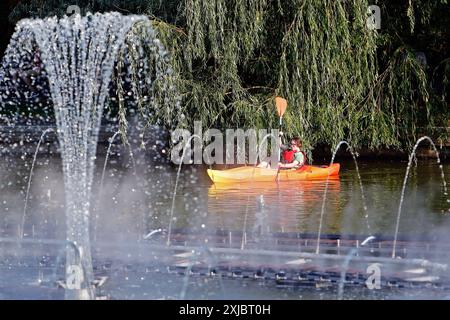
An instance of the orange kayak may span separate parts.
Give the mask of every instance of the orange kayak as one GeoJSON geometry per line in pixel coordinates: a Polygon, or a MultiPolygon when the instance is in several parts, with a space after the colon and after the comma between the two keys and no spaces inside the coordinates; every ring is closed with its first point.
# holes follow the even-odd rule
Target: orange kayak
{"type": "Polygon", "coordinates": [[[209,176],[214,183],[231,183],[254,182],[294,181],[301,181],[319,179],[325,179],[329,176],[338,176],[341,165],[336,163],[331,166],[312,166],[306,165],[299,169],[281,170],[266,168],[261,168],[249,166],[239,167],[226,170],[216,170],[208,169],[207,172],[209,176]]]}

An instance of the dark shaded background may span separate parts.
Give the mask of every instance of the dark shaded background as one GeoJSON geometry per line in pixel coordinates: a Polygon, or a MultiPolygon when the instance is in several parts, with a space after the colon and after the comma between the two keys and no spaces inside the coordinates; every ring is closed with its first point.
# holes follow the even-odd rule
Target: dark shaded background
{"type": "MultiPolygon", "coordinates": [[[[380,43],[379,50],[380,61],[386,61],[386,55],[390,55],[395,48],[404,45],[413,48],[417,51],[424,52],[431,71],[444,60],[450,57],[450,4],[443,4],[436,0],[423,0],[417,1],[417,7],[415,11],[416,18],[414,31],[411,32],[409,19],[407,15],[407,11],[409,4],[409,0],[381,0],[376,2],[381,8],[382,24],[380,34],[390,38],[384,43],[380,43]],[[419,18],[426,13],[430,18],[425,23],[419,18]]],[[[124,13],[138,13],[151,14],[169,23],[183,24],[179,19],[178,11],[184,0],[67,0],[0,0],[0,56],[3,56],[17,21],[23,18],[58,14],[69,5],[76,4],[84,11],[118,11],[124,13]],[[35,11],[25,11],[29,7],[33,7],[35,11]],[[35,8],[46,8],[43,12],[35,8]]],[[[274,4],[279,0],[268,0],[274,4]]]]}
{"type": "Polygon", "coordinates": [[[14,29],[14,25],[9,21],[9,15],[12,10],[21,0],[2,0],[0,3],[0,31],[1,29],[0,38],[0,55],[3,56],[4,51],[6,48],[14,29]]]}
{"type": "MultiPolygon", "coordinates": [[[[381,9],[381,27],[377,53],[380,73],[385,69],[396,50],[404,47],[421,56],[425,56],[427,65],[426,70],[428,77],[431,91],[438,97],[445,96],[442,101],[431,114],[438,114],[440,118],[449,119],[450,113],[450,96],[449,92],[450,64],[450,3],[440,0],[414,0],[414,7],[415,25],[412,31],[408,14],[410,0],[373,0],[381,9]]],[[[183,20],[184,0],[0,0],[0,57],[2,57],[14,30],[14,26],[20,19],[32,17],[39,17],[64,14],[69,5],[78,5],[81,9],[83,14],[87,11],[95,12],[116,11],[126,14],[147,14],[184,29],[186,25],[183,20]]],[[[267,57],[269,64],[274,67],[280,55],[281,40],[280,33],[286,23],[290,23],[292,18],[287,12],[281,20],[278,10],[278,1],[289,6],[288,0],[267,0],[269,4],[267,22],[270,27],[267,44],[260,49],[261,53],[254,54],[267,57]]],[[[273,74],[266,64],[260,64],[239,71],[244,84],[251,86],[263,86],[276,87],[278,79],[273,74]]],[[[198,67],[199,72],[195,76],[202,74],[203,68],[198,67]]]]}

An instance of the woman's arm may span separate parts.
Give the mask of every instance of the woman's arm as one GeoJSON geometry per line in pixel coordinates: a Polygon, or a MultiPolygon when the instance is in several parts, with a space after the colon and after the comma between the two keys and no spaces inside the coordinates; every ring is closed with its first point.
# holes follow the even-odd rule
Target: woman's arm
{"type": "Polygon", "coordinates": [[[279,168],[287,168],[285,169],[293,168],[297,167],[299,164],[299,162],[298,161],[294,161],[291,163],[286,164],[280,163],[279,164],[279,168]]]}

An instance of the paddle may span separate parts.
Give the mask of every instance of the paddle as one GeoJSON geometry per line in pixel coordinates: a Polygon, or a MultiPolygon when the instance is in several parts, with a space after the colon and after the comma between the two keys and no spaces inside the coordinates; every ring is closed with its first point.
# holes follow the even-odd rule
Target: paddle
{"type": "MultiPolygon", "coordinates": [[[[287,108],[287,100],[283,98],[279,97],[276,97],[275,100],[275,104],[280,121],[279,123],[280,129],[281,132],[282,124],[282,118],[287,108]]],[[[281,153],[279,149],[279,154],[278,159],[279,163],[281,159],[281,153]]]]}
{"type": "Polygon", "coordinates": [[[282,122],[282,118],[287,108],[287,100],[283,98],[279,97],[275,97],[275,102],[277,110],[278,115],[280,119],[280,128],[281,130],[282,122]]]}
{"type": "MultiPolygon", "coordinates": [[[[276,97],[275,100],[275,104],[280,121],[279,125],[280,127],[280,132],[282,128],[282,118],[287,108],[287,100],[283,98],[279,97],[276,97]]],[[[278,183],[279,177],[280,168],[278,164],[277,169],[277,175],[276,179],[278,183]]],[[[278,152],[278,162],[282,161],[281,160],[281,151],[279,147],[278,152]]],[[[282,139],[280,136],[280,140],[282,143],[282,139]]]]}

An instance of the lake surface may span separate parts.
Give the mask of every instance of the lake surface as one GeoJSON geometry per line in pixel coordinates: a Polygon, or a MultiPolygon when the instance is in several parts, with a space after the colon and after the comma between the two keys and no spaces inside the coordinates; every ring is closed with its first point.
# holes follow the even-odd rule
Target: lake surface
{"type": "MultiPolygon", "coordinates": [[[[311,181],[292,183],[267,183],[232,185],[215,185],[210,182],[204,166],[183,166],[172,210],[172,205],[177,168],[155,163],[136,153],[134,161],[125,155],[113,154],[107,166],[103,185],[101,181],[104,158],[99,158],[92,201],[92,232],[93,246],[99,269],[107,260],[117,268],[108,269],[109,279],[102,290],[112,298],[178,299],[182,290],[186,291],[181,298],[290,299],[336,299],[336,290],[285,289],[270,285],[256,284],[252,281],[226,280],[220,283],[216,280],[193,277],[187,280],[179,275],[161,275],[157,268],[145,272],[138,268],[140,262],[131,263],[133,252],[120,252],[120,245],[141,241],[150,232],[161,228],[166,233],[172,213],[174,230],[184,230],[197,235],[202,243],[202,235],[221,230],[237,231],[266,236],[279,232],[317,233],[326,183],[325,181],[311,181]],[[117,245],[114,250],[102,249],[105,243],[111,246],[117,245]],[[139,269],[132,271],[130,264],[139,269]]],[[[366,221],[362,197],[354,162],[337,159],[342,164],[339,179],[330,180],[325,203],[323,233],[329,234],[384,235],[393,237],[403,181],[408,163],[401,161],[358,161],[368,215],[366,221]]],[[[24,221],[24,237],[28,239],[65,239],[65,227],[63,176],[59,157],[44,155],[38,157],[30,187],[29,201],[25,213],[24,208],[32,155],[20,157],[5,157],[0,165],[0,236],[18,238],[20,227],[24,221]]],[[[412,169],[406,189],[400,227],[400,234],[412,238],[428,237],[441,241],[447,241],[450,225],[450,204],[443,190],[440,170],[435,161],[419,161],[412,169]]],[[[40,257],[48,256],[55,257],[62,248],[24,245],[13,249],[22,257],[34,257],[25,263],[13,259],[3,263],[0,279],[0,293],[2,298],[63,298],[63,290],[55,288],[50,280],[62,276],[63,271],[39,265],[40,257]]],[[[445,298],[449,293],[415,290],[370,292],[353,289],[346,293],[345,298],[366,298],[371,299],[388,298],[445,298]]],[[[450,164],[444,164],[443,169],[446,177],[450,177],[450,164]]],[[[0,255],[7,256],[6,249],[2,243],[0,255]]]]}

